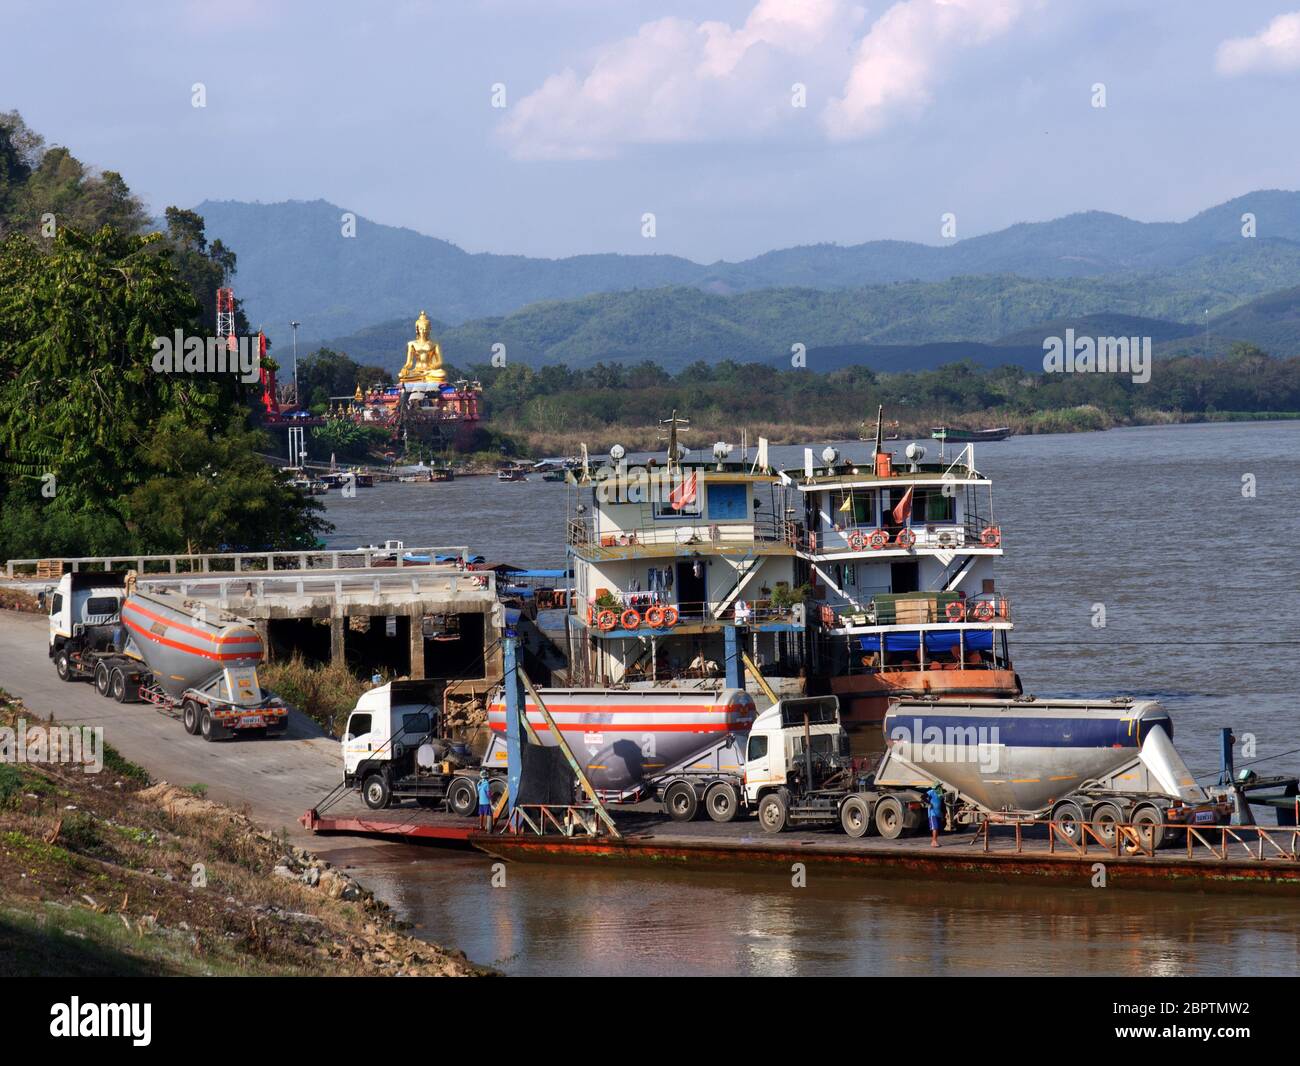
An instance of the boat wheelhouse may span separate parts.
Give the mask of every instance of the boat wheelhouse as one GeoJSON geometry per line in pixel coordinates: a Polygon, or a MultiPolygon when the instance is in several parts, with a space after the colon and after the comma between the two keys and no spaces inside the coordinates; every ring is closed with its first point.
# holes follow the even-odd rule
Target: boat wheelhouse
{"type": "Polygon", "coordinates": [[[803,470],[786,472],[785,479],[794,498],[791,510],[800,517],[797,552],[813,589],[809,641],[811,672],[839,697],[846,726],[859,727],[882,722],[891,696],[1008,697],[1021,693],[1011,661],[1007,637],[1013,626],[1009,602],[997,591],[993,566],[1003,553],[1003,538],[993,514],[991,481],[974,467],[974,446],[967,445],[951,462],[925,462],[925,448],[909,444],[902,462],[879,444],[858,462],[827,447],[818,465],[808,449],[803,470]]]}
{"type": "Polygon", "coordinates": [[[796,526],[784,512],[784,492],[777,474],[727,460],[726,453],[683,453],[674,462],[647,456],[625,459],[618,449],[609,462],[577,471],[569,497],[567,540],[575,576],[570,618],[571,677],[576,685],[692,685],[726,676],[727,628],[740,634],[739,645],[778,694],[803,692],[805,596],[797,581],[796,526]]]}

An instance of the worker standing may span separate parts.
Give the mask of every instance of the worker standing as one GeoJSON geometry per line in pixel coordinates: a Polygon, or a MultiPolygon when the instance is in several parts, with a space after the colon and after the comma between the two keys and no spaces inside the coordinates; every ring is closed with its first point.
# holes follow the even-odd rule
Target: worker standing
{"type": "Polygon", "coordinates": [[[931,834],[931,846],[936,848],[940,846],[938,839],[939,832],[942,826],[944,799],[944,795],[941,783],[936,781],[931,789],[927,792],[929,829],[931,834]]]}
{"type": "Polygon", "coordinates": [[[479,780],[477,784],[479,826],[480,831],[486,831],[490,828],[491,818],[491,797],[487,771],[481,769],[479,780]]]}

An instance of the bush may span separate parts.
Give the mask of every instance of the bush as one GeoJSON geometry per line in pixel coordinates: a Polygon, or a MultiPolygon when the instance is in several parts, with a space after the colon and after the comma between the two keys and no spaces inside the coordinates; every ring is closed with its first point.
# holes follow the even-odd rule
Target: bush
{"type": "Polygon", "coordinates": [[[318,723],[334,736],[340,736],[348,714],[368,685],[355,676],[346,666],[339,664],[311,665],[298,653],[290,661],[265,664],[259,668],[259,677],[263,685],[318,723]]]}

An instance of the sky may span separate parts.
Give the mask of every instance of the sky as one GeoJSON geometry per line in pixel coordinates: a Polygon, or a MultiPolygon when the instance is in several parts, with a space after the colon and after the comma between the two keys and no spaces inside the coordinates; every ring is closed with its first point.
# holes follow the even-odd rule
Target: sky
{"type": "Polygon", "coordinates": [[[890,0],[867,4],[820,0],[492,0],[426,3],[142,0],[119,4],[0,0],[0,110],[17,109],[47,140],[102,168],[118,170],[153,211],[215,199],[262,201],[326,199],[364,217],[453,241],[467,250],[554,257],[592,252],[671,253],[710,263],[800,244],[893,238],[936,244],[1087,209],[1111,211],[1144,221],[1179,220],[1255,188],[1300,188],[1300,0],[890,0]]]}

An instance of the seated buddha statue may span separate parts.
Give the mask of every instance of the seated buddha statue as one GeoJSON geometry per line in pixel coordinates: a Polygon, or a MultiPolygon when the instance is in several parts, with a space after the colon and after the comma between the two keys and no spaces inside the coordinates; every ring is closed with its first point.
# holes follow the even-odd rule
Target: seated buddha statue
{"type": "Polygon", "coordinates": [[[422,310],[416,322],[416,338],[408,342],[405,363],[399,372],[399,381],[404,384],[421,383],[442,384],[446,377],[446,372],[442,367],[442,358],[439,344],[429,339],[431,322],[422,310]]]}

